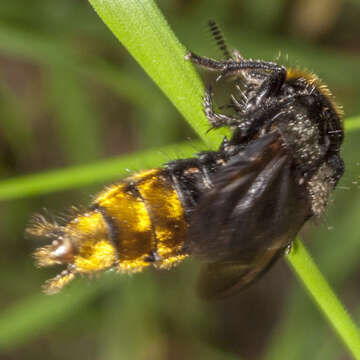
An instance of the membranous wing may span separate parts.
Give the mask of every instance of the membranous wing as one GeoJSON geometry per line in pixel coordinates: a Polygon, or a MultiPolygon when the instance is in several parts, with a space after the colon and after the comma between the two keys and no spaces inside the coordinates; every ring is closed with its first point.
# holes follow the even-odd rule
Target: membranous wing
{"type": "Polygon", "coordinates": [[[202,297],[211,298],[226,296],[240,290],[250,284],[266,271],[279,256],[283,254],[288,245],[294,238],[304,223],[311,215],[309,201],[305,190],[294,174],[294,166],[291,153],[282,142],[280,133],[274,131],[253,141],[213,177],[214,188],[202,197],[191,221],[188,242],[188,247],[191,254],[205,261],[200,278],[199,290],[202,297]]]}

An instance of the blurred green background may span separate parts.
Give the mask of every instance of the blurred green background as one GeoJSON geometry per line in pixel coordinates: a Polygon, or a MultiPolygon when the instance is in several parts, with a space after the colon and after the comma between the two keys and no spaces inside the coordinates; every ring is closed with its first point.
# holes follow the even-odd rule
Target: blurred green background
{"type": "MultiPolygon", "coordinates": [[[[198,265],[189,260],[170,272],[149,271],[133,276],[105,274],[93,279],[79,279],[57,296],[47,297],[41,294],[40,284],[57,273],[57,269],[39,270],[34,267],[31,254],[39,241],[24,237],[24,230],[32,214],[38,212],[61,215],[73,204],[87,205],[102,185],[90,181],[88,186],[60,192],[11,200],[0,200],[0,359],[70,359],[82,357],[88,359],[268,359],[348,359],[349,355],[296,279],[282,260],[254,286],[235,297],[213,303],[204,303],[196,297],[194,286],[198,265]]],[[[86,0],[3,0],[0,5],[0,168],[1,180],[56,169],[88,164],[114,156],[157,147],[196,137],[177,112],[100,20],[86,0]]],[[[360,115],[360,2],[353,0],[335,0],[301,1],[279,0],[209,1],[161,0],[158,4],[176,34],[186,47],[200,54],[220,57],[206,27],[207,19],[215,19],[222,28],[230,46],[239,49],[245,57],[260,58],[309,69],[325,80],[345,109],[346,118],[360,115]]],[[[316,224],[307,225],[302,235],[320,267],[356,320],[360,319],[359,293],[360,255],[360,132],[348,131],[343,151],[346,172],[323,219],[316,224]]],[[[173,157],[163,153],[164,162],[173,157]]],[[[137,167],[147,166],[139,160],[137,167]]]]}

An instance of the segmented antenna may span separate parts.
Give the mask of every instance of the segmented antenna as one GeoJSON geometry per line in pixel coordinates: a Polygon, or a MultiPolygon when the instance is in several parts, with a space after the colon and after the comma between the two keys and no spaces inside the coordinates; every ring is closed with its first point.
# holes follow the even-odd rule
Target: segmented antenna
{"type": "Polygon", "coordinates": [[[216,42],[217,45],[222,52],[224,56],[226,59],[230,59],[231,57],[230,53],[227,46],[225,39],[221,30],[217,24],[214,20],[209,20],[208,25],[211,33],[216,42]]]}

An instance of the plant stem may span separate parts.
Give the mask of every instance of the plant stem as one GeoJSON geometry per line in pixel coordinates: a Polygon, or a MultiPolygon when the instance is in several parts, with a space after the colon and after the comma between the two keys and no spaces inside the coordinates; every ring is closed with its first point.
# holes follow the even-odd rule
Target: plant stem
{"type": "Polygon", "coordinates": [[[160,88],[202,139],[210,147],[216,149],[221,142],[224,135],[229,135],[227,128],[219,131],[207,132],[210,126],[204,114],[202,104],[202,98],[204,94],[204,87],[199,77],[191,63],[185,59],[186,50],[176,37],[154,2],[146,0],[88,0],[105,23],[152,79],[160,88]]]}
{"type": "Polygon", "coordinates": [[[353,321],[323,276],[305,247],[299,239],[296,239],[290,252],[286,258],[291,267],[300,279],[317,304],[323,312],[355,359],[360,359],[360,333],[358,328],[353,321]]]}
{"type": "Polygon", "coordinates": [[[11,200],[28,197],[46,194],[51,192],[77,188],[86,185],[100,183],[117,180],[127,175],[132,172],[146,168],[150,168],[159,166],[164,163],[167,158],[171,156],[175,159],[178,154],[189,157],[201,148],[202,143],[188,141],[181,144],[166,146],[156,149],[148,150],[123,156],[102,160],[92,164],[82,165],[30,175],[21,176],[4,180],[0,182],[0,201],[11,200]]]}

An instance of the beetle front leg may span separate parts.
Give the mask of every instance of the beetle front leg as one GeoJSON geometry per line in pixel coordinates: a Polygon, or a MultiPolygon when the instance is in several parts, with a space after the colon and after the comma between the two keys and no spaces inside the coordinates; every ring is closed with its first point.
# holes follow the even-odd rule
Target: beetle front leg
{"type": "Polygon", "coordinates": [[[214,111],[214,108],[211,91],[211,87],[209,86],[206,90],[203,101],[203,106],[205,114],[212,128],[218,128],[223,126],[234,127],[238,127],[239,124],[242,120],[239,118],[234,117],[222,114],[219,114],[214,111]]]}
{"type": "Polygon", "coordinates": [[[225,61],[219,61],[209,58],[200,56],[195,54],[191,52],[189,52],[185,55],[185,59],[188,60],[197,65],[211,71],[223,71],[227,66],[227,62],[225,61]]]}

